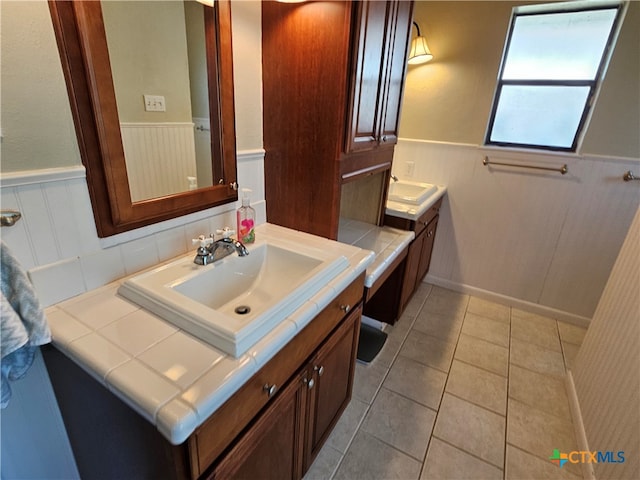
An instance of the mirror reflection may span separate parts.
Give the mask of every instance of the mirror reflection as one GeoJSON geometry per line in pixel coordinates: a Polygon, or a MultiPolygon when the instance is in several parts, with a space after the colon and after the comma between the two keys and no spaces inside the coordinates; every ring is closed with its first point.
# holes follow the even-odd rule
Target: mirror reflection
{"type": "Polygon", "coordinates": [[[130,191],[132,203],[213,185],[209,100],[206,54],[204,6],[195,0],[154,2],[121,0],[101,2],[130,191]]]}

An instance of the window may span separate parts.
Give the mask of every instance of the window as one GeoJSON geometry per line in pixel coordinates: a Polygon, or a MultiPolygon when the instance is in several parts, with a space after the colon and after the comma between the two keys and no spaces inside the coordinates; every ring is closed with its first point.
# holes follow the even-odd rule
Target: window
{"type": "Polygon", "coordinates": [[[535,6],[517,7],[513,10],[510,28],[507,37],[485,143],[491,145],[532,148],[566,151],[575,151],[612,49],[624,6],[623,2],[605,2],[579,1],[535,6]]]}

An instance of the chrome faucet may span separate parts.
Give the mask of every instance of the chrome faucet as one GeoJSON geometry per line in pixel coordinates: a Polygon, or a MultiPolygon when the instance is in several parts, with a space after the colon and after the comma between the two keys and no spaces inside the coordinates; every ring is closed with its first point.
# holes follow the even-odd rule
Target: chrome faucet
{"type": "Polygon", "coordinates": [[[201,235],[196,239],[191,240],[195,244],[200,243],[193,262],[198,265],[207,265],[223,258],[235,252],[241,257],[249,255],[249,251],[241,241],[230,238],[235,232],[226,227],[225,229],[216,231],[224,237],[218,240],[214,240],[213,234],[208,237],[201,235]]]}
{"type": "Polygon", "coordinates": [[[209,248],[209,249],[214,257],[214,261],[223,258],[228,255],[235,251],[238,255],[238,256],[243,257],[249,255],[249,252],[243,243],[238,240],[229,237],[225,237],[214,242],[209,248]],[[217,253],[222,249],[222,253],[217,253]]]}

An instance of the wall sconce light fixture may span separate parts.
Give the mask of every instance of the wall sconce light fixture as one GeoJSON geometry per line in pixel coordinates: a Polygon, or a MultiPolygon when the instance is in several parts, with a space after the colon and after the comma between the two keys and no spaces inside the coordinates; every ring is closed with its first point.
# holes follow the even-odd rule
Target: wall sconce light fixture
{"type": "Polygon", "coordinates": [[[413,65],[420,64],[428,62],[434,58],[429,48],[425,37],[421,36],[420,29],[417,23],[413,21],[413,25],[417,28],[417,36],[412,39],[411,43],[409,56],[408,63],[413,65]]]}

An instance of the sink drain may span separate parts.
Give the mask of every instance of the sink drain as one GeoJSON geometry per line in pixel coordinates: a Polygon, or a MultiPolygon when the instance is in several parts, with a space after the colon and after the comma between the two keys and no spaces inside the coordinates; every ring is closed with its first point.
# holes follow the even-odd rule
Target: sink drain
{"type": "Polygon", "coordinates": [[[234,310],[236,314],[243,315],[248,314],[251,310],[250,306],[242,305],[241,306],[237,306],[234,310]]]}

